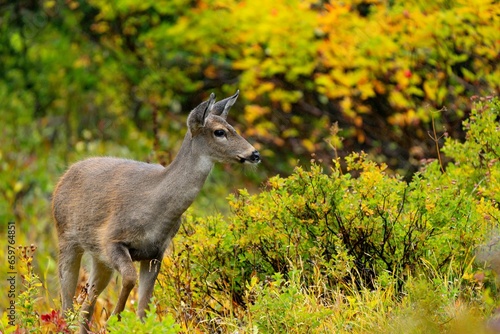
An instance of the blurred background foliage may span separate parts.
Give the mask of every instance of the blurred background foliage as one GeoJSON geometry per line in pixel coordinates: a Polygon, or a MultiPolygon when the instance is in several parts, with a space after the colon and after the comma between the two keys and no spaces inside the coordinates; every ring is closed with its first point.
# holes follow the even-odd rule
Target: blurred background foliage
{"type": "Polygon", "coordinates": [[[396,169],[415,171],[421,158],[435,155],[434,143],[428,137],[433,110],[438,129],[457,137],[462,136],[461,121],[469,111],[468,100],[472,95],[492,95],[500,89],[499,50],[500,6],[496,2],[483,0],[434,2],[357,0],[344,2],[298,1],[155,1],[151,0],[20,1],[2,4],[0,93],[2,98],[2,121],[10,125],[4,137],[14,141],[24,139],[16,146],[24,151],[42,144],[50,151],[57,150],[70,162],[75,151],[109,155],[110,144],[121,153],[146,158],[152,150],[154,117],[157,121],[160,141],[155,149],[160,161],[167,162],[178,144],[187,112],[214,91],[220,97],[242,90],[238,111],[231,115],[245,136],[253,138],[263,152],[266,170],[289,174],[299,159],[307,161],[312,153],[328,162],[335,154],[324,140],[329,137],[331,124],[338,121],[344,139],[341,154],[362,149],[396,169]]]}
{"type": "Polygon", "coordinates": [[[297,165],[308,165],[312,154],[323,165],[335,165],[331,159],[364,150],[369,158],[385,165],[408,180],[421,167],[421,160],[437,157],[439,147],[448,138],[465,139],[462,121],[471,113],[470,97],[497,95],[500,87],[500,6],[497,1],[485,0],[400,1],[352,0],[347,1],[123,0],[17,0],[0,2],[0,117],[2,141],[0,148],[0,224],[16,221],[18,243],[38,243],[38,262],[47,286],[55,286],[55,238],[50,216],[50,196],[56,181],[70,163],[89,156],[111,155],[167,164],[171,161],[183,138],[187,113],[214,91],[219,99],[240,90],[240,97],[230,116],[230,122],[262,152],[263,162],[256,171],[217,166],[202,194],[195,204],[199,215],[230,211],[224,198],[230,190],[246,186],[252,193],[269,175],[290,175],[297,165]]]}

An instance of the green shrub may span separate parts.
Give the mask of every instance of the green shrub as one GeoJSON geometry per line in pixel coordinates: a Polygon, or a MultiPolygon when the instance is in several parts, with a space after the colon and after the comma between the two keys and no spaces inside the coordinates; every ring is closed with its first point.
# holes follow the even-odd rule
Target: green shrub
{"type": "Polygon", "coordinates": [[[304,287],[301,281],[303,273],[298,270],[292,270],[289,274],[289,280],[285,280],[281,274],[277,273],[271,277],[269,284],[257,284],[257,280],[253,279],[247,287],[249,297],[253,300],[249,307],[248,314],[249,325],[253,325],[259,329],[262,333],[310,333],[319,330],[324,322],[333,314],[333,310],[321,303],[321,299],[310,289],[304,287]]]}
{"type": "Polygon", "coordinates": [[[141,321],[135,313],[128,310],[123,311],[119,317],[116,315],[112,315],[108,320],[106,328],[110,334],[119,333],[119,334],[128,333],[150,333],[173,334],[180,333],[180,326],[175,321],[171,314],[160,317],[157,313],[155,302],[153,300],[150,305],[150,309],[146,311],[146,316],[141,321]]]}
{"type": "MultiPolygon", "coordinates": [[[[236,314],[235,305],[264,313],[279,309],[285,310],[287,304],[300,293],[302,287],[313,287],[319,275],[327,290],[338,291],[350,296],[363,289],[394,289],[393,298],[404,295],[406,281],[411,277],[419,275],[452,281],[457,280],[464,286],[476,283],[461,278],[471,276],[476,249],[497,224],[500,213],[495,197],[500,189],[496,180],[485,181],[500,172],[500,166],[494,148],[500,147],[496,121],[499,111],[497,98],[477,103],[466,125],[467,139],[463,144],[448,138],[444,150],[455,161],[443,167],[438,160],[425,162],[420,170],[408,183],[382,165],[372,162],[364,153],[354,153],[343,159],[334,160],[328,174],[319,164],[313,163],[311,169],[297,168],[290,177],[284,178],[277,176],[269,179],[264,190],[254,196],[243,190],[228,199],[235,216],[225,219],[219,216],[208,217],[203,221],[188,214],[173,254],[173,263],[182,263],[183,273],[176,282],[167,279],[165,286],[172,284],[177,292],[182,285],[186,293],[178,293],[177,297],[191,309],[208,308],[218,315],[236,314]],[[262,287],[261,294],[253,300],[248,299],[248,282],[268,282],[268,287],[262,287]],[[293,274],[296,267],[302,270],[299,282],[288,283],[298,279],[293,274]],[[347,173],[340,167],[344,162],[347,167],[347,173]]],[[[458,288],[448,298],[473,298],[476,292],[462,294],[458,288]]],[[[255,321],[259,328],[273,328],[279,325],[266,321],[255,321]]],[[[174,276],[171,270],[180,270],[178,265],[166,265],[167,276],[174,276]]],[[[287,319],[290,324],[301,319],[287,319]]],[[[326,297],[326,304],[334,302],[326,297]]]]}
{"type": "Polygon", "coordinates": [[[38,276],[34,271],[33,264],[34,254],[36,250],[36,246],[32,245],[29,247],[23,246],[18,247],[19,253],[19,259],[23,266],[24,271],[20,278],[22,278],[21,282],[22,288],[16,300],[16,326],[24,332],[29,333],[38,333],[40,324],[39,314],[36,310],[37,303],[39,299],[39,295],[42,284],[38,276]]]}

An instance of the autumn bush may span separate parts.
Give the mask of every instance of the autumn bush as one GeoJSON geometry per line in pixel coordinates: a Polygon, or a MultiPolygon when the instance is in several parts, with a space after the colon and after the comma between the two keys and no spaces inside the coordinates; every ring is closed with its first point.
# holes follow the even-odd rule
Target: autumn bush
{"type": "MultiPolygon", "coordinates": [[[[181,82],[186,83],[187,90],[220,85],[229,90],[229,81],[236,80],[247,103],[244,113],[239,119],[246,125],[245,134],[256,137],[275,167],[286,170],[286,165],[294,165],[297,156],[313,152],[329,157],[332,153],[322,139],[326,137],[331,121],[339,121],[347,139],[344,144],[351,150],[369,149],[369,153],[376,155],[383,154],[391,166],[416,169],[417,162],[410,160],[434,154],[434,147],[428,145],[425,127],[430,128],[432,110],[448,107],[435,117],[455,135],[461,134],[460,121],[468,110],[468,98],[473,95],[493,95],[500,87],[498,61],[499,48],[497,38],[499,5],[483,0],[435,2],[431,6],[414,0],[401,2],[357,1],[326,3],[311,1],[254,1],[248,2],[226,1],[201,2],[195,10],[183,12],[177,20],[149,22],[140,15],[151,10],[158,11],[158,19],[163,16],[157,5],[153,3],[131,8],[141,19],[125,17],[121,19],[132,30],[130,38],[135,46],[145,50],[143,56],[149,64],[169,64],[168,68],[161,69],[167,79],[172,69],[183,74],[181,82]],[[187,66],[191,63],[199,64],[201,72],[191,73],[187,66]],[[281,148],[287,148],[292,154],[284,155],[281,148]],[[149,26],[147,32],[139,28],[149,26]]],[[[95,16],[98,23],[109,28],[96,34],[107,40],[121,33],[110,28],[116,23],[118,10],[111,8],[104,2],[95,2],[102,15],[95,16]]],[[[170,6],[168,14],[181,12],[184,5],[180,3],[176,11],[170,6]]],[[[156,99],[169,105],[168,96],[156,99]]],[[[115,48],[123,50],[122,44],[112,43],[115,48]]]]}
{"type": "Polygon", "coordinates": [[[151,144],[142,133],[153,130],[153,117],[159,127],[154,157],[168,163],[169,156],[160,152],[174,148],[184,121],[180,113],[196,105],[213,90],[221,97],[240,89],[245,106],[240,114],[233,114],[245,135],[256,139],[265,158],[266,168],[289,175],[300,157],[305,164],[311,152],[328,161],[335,155],[325,141],[332,122],[339,121],[344,139],[341,155],[362,150],[385,161],[391,168],[414,172],[421,158],[435,155],[434,147],[426,138],[433,116],[439,129],[445,126],[450,135],[458,138],[463,135],[460,124],[470,110],[468,100],[472,95],[487,96],[499,92],[498,39],[500,5],[494,1],[474,0],[436,1],[430,4],[419,1],[393,1],[355,0],[331,3],[319,1],[185,1],[116,1],[111,4],[105,0],[57,2],[24,0],[7,5],[0,27],[1,34],[0,97],[5,101],[0,110],[15,111],[2,116],[3,121],[19,125],[19,133],[26,133],[38,121],[45,131],[33,131],[39,141],[74,146],[80,150],[103,142],[100,152],[110,140],[146,157],[151,144]],[[444,108],[440,114],[430,112],[444,108]]]}

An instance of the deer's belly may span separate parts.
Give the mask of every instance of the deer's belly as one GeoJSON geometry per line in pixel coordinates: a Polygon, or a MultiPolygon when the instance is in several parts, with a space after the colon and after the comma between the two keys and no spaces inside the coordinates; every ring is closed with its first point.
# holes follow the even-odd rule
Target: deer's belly
{"type": "Polygon", "coordinates": [[[139,243],[132,243],[124,245],[126,246],[133,261],[140,261],[158,259],[156,260],[161,260],[166,249],[170,242],[170,238],[161,238],[155,238],[143,240],[139,243]]]}
{"type": "Polygon", "coordinates": [[[155,259],[160,260],[162,259],[164,250],[157,246],[152,246],[145,248],[145,247],[138,249],[131,247],[128,248],[130,256],[133,261],[138,261],[151,260],[155,259]]]}

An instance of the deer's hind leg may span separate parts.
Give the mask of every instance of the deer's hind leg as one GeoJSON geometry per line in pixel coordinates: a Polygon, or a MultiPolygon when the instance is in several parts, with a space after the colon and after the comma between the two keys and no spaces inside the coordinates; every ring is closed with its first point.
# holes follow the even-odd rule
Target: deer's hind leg
{"type": "Polygon", "coordinates": [[[95,257],[92,257],[92,266],[90,276],[88,283],[88,297],[82,307],[82,312],[84,316],[84,320],[83,325],[81,328],[80,333],[88,333],[89,328],[89,324],[93,314],[96,302],[98,297],[107,286],[113,273],[113,269],[108,266],[95,257]]]}
{"type": "Polygon", "coordinates": [[[137,280],[137,272],[134,266],[128,249],[123,244],[119,243],[113,243],[109,245],[108,252],[110,258],[113,265],[115,269],[119,271],[122,277],[122,288],[119,297],[118,301],[112,314],[118,314],[122,312],[125,307],[128,297],[131,291],[135,285],[137,280]]]}
{"type": "Polygon", "coordinates": [[[67,243],[63,240],[60,240],[59,254],[58,267],[61,290],[62,308],[63,312],[73,309],[73,300],[76,288],[78,282],[79,272],[83,251],[80,246],[72,243],[67,243]]]}

